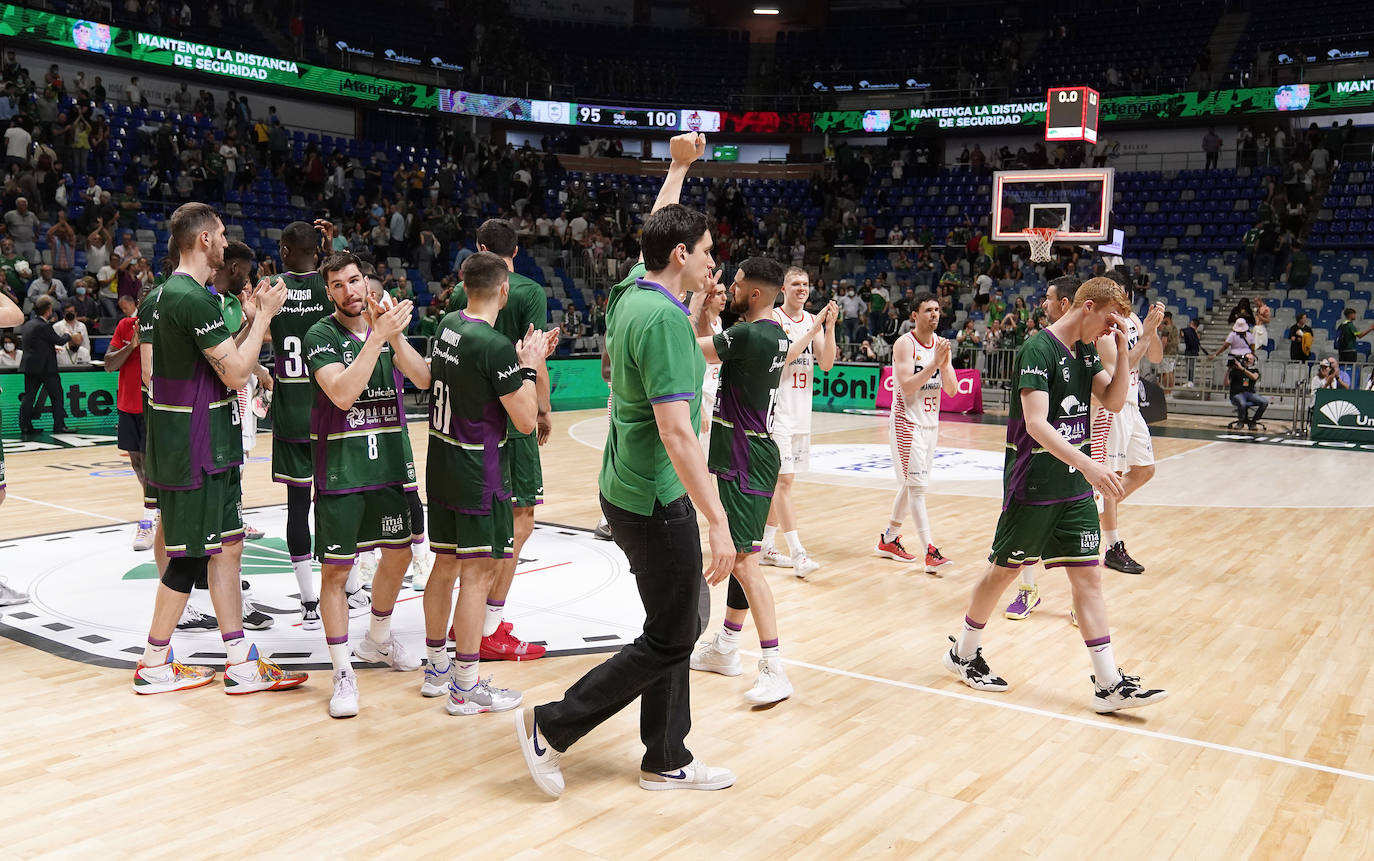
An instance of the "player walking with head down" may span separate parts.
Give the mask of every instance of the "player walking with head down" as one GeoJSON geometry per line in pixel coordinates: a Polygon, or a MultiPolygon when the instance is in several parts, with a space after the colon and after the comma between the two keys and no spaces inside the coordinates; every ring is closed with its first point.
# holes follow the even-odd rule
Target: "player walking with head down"
{"type": "MultiPolygon", "coordinates": [[[[809,348],[795,358],[783,371],[776,394],[773,421],[773,438],[779,447],[780,465],[777,485],[764,534],[761,564],[792,568],[795,576],[804,577],[821,566],[806,551],[799,537],[791,493],[795,474],[809,469],[813,387],[815,366],[827,372],[834,366],[837,346],[834,327],[837,311],[831,311],[829,328],[815,336],[809,348]],[[780,524],[790,555],[784,556],[775,548],[775,536],[780,524]]],[[[822,324],[817,317],[803,308],[810,291],[809,277],[804,269],[792,265],[784,274],[783,303],[771,311],[772,319],[779,323],[790,340],[797,341],[822,324]]]]}
{"type": "Polygon", "coordinates": [[[1090,707],[1101,713],[1142,706],[1166,697],[1165,691],[1144,689],[1138,677],[1123,675],[1114,660],[1099,567],[1100,532],[1092,488],[1107,496],[1120,496],[1123,484],[1113,472],[1091,459],[1089,452],[1089,401],[1094,396],[1109,409],[1120,409],[1129,385],[1124,314],[1131,308],[1123,290],[1108,278],[1091,278],[1078,289],[1073,308],[1055,323],[1030,338],[1018,353],[1015,377],[1018,395],[1012,402],[1008,425],[1003,507],[989,557],[990,566],[973,591],[961,633],[944,656],[944,665],[966,684],[978,690],[1006,691],[1009,683],[993,674],[981,653],[981,634],[1019,568],[1043,560],[1047,566],[1067,569],[1076,614],[1093,667],[1094,694],[1090,707]],[[1118,351],[1112,372],[1103,369],[1093,344],[1104,333],[1114,337],[1118,351]]]}
{"type": "Polygon", "coordinates": [[[949,562],[933,544],[925,497],[934,463],[938,433],[941,392],[954,396],[957,384],[948,340],[935,335],[940,311],[938,300],[929,292],[915,297],[916,327],[893,344],[893,371],[894,393],[889,422],[890,446],[900,486],[894,500],[888,527],[878,540],[874,551],[880,556],[910,564],[924,559],[926,573],[934,573],[949,562]],[[901,543],[900,528],[909,510],[920,539],[916,553],[908,552],[901,543]]]}
{"type": "Polygon", "coordinates": [[[381,548],[381,560],[374,576],[369,630],[354,650],[361,661],[386,663],[399,671],[417,670],[421,663],[391,634],[391,614],[411,558],[411,521],[404,485],[415,478],[406,436],[402,373],[422,389],[430,386],[430,368],[404,337],[412,306],[408,299],[385,311],[369,294],[369,283],[354,254],[337,251],[319,268],[336,311],[310,327],[303,344],[315,394],[311,422],[317,535],[316,554],[322,564],[321,610],[334,673],[334,693],[329,706],[332,717],[349,717],[358,714],[358,691],[349,653],[346,582],[360,549],[381,548]]]}
{"type": "Polygon", "coordinates": [[[792,342],[772,315],[774,301],[782,285],[782,267],[770,258],[752,257],[740,264],[732,289],[731,310],[741,315],[741,320],[723,332],[713,335],[709,298],[693,297],[693,310],[698,342],[708,362],[721,361],[720,383],[707,466],[717,479],[717,488],[728,518],[736,554],[729,584],[724,628],[713,640],[703,644],[692,655],[691,668],[732,676],[740,674],[738,642],[745,616],[752,610],[760,640],[759,678],[744,696],[751,704],[762,705],[788,698],[793,690],[780,658],[777,619],[772,592],[760,570],[759,559],[763,531],[778,477],[779,449],[770,432],[771,414],[782,370],[806,350],[832,320],[833,309],[827,308],[807,332],[792,342]]]}
{"type": "Polygon", "coordinates": [[[557,345],[558,329],[546,332],[531,324],[516,344],[494,327],[510,295],[507,264],[496,254],[480,250],[464,262],[465,308],[446,315],[434,339],[427,476],[431,540],[436,557],[424,595],[428,662],[421,694],[428,696],[448,695],[447,711],[455,715],[509,710],[523,702],[521,692],[498,688],[479,678],[478,664],[489,595],[515,551],[509,427],[526,436],[535,430],[539,404],[537,382],[547,356],[557,345]],[[445,635],[451,620],[456,646],[456,664],[448,659],[445,635]],[[457,605],[451,612],[453,583],[461,579],[457,605]]]}

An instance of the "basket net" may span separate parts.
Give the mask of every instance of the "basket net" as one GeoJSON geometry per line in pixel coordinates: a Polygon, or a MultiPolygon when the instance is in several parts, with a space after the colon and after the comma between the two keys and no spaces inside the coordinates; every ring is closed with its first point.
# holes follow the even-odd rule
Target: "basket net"
{"type": "Polygon", "coordinates": [[[1030,247],[1030,260],[1037,262],[1048,262],[1052,260],[1052,246],[1054,239],[1058,232],[1057,228],[1043,227],[1026,228],[1025,237],[1030,247]]]}

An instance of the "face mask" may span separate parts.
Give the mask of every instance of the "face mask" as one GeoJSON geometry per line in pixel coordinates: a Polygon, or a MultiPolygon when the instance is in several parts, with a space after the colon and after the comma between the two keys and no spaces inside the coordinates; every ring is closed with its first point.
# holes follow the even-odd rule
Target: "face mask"
{"type": "Polygon", "coordinates": [[[64,315],[64,319],[68,322],[72,322],[76,319],[76,315],[74,311],[69,311],[64,315]]]}
{"type": "Polygon", "coordinates": [[[16,344],[12,343],[4,343],[4,350],[11,353],[16,351],[16,344]]]}
{"type": "Polygon", "coordinates": [[[82,287],[78,287],[76,291],[78,296],[84,296],[86,293],[86,288],[82,287]]]}

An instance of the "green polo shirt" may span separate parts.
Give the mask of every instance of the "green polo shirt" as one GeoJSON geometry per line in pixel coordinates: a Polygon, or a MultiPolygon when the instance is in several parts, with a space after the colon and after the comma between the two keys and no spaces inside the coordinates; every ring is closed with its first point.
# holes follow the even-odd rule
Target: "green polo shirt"
{"type": "Polygon", "coordinates": [[[612,400],[610,431],[604,451],[599,483],[601,494],[615,506],[642,516],[651,516],[656,503],[668,504],[686,494],[660,438],[653,410],[655,404],[681,400],[689,402],[691,427],[698,427],[705,363],[685,306],[660,285],[644,280],[645,267],[641,264],[633,268],[627,278],[612,289],[607,318],[606,349],[610,357],[612,400]]]}

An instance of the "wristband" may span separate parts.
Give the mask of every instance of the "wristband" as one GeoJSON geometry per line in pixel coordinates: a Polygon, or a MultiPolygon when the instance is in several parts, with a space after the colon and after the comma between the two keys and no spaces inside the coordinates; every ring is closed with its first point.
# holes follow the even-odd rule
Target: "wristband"
{"type": "Polygon", "coordinates": [[[537,382],[537,373],[534,368],[522,367],[521,372],[522,376],[527,380],[531,382],[537,382]]]}

